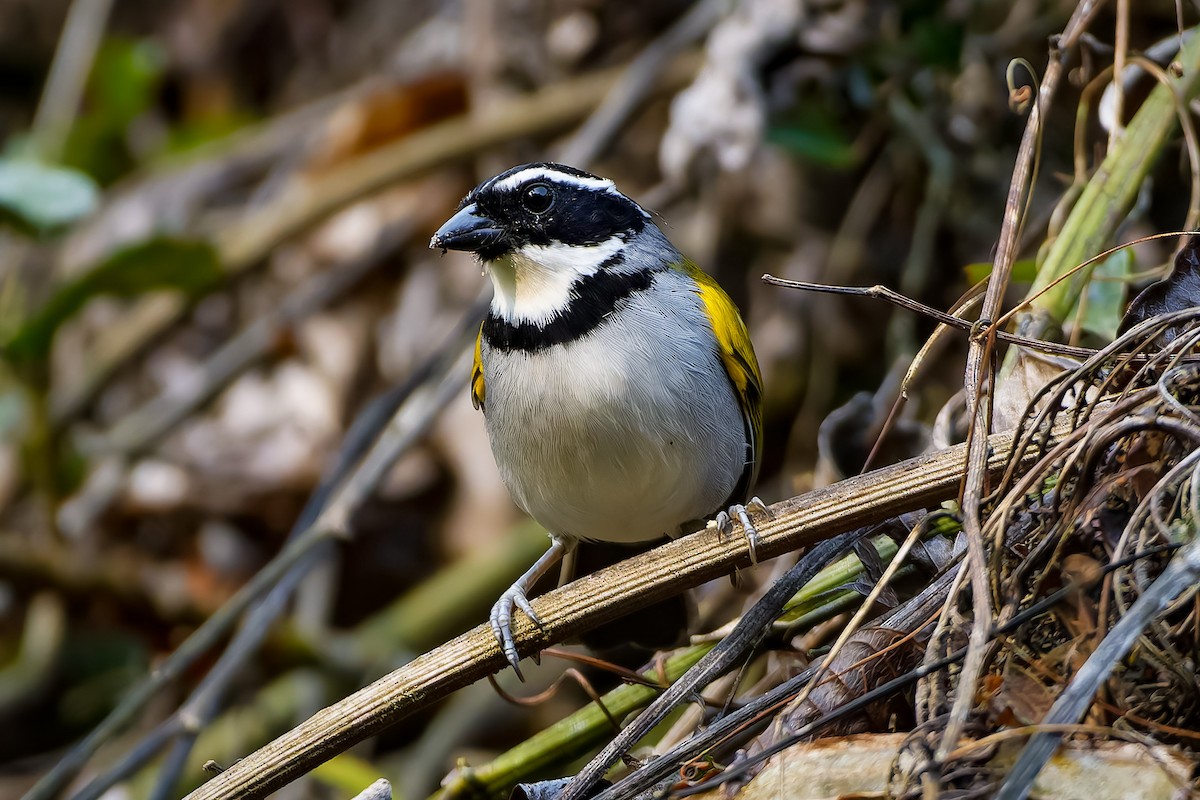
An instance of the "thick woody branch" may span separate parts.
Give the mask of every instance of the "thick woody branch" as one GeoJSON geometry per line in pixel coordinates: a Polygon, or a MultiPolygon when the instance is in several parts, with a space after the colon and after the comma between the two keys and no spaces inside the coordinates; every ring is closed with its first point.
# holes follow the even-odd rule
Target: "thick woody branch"
{"type": "MultiPolygon", "coordinates": [[[[299,726],[239,762],[189,795],[188,800],[260,797],[278,789],[332,757],[454,691],[506,667],[506,662],[489,628],[483,624],[314,715],[299,726]]],[[[585,577],[533,601],[543,624],[538,629],[521,615],[513,628],[520,653],[534,652],[750,563],[746,542],[740,535],[724,540],[710,529],[668,543],[647,553],[585,577]]],[[[771,506],[774,518],[761,521],[759,552],[764,559],[777,556],[872,522],[940,503],[957,495],[965,469],[966,447],[958,446],[846,480],[771,506]]],[[[1012,434],[990,436],[989,472],[999,475],[1010,458],[1012,434]]],[[[1035,453],[1027,450],[1025,457],[1031,461],[1035,453]]]]}

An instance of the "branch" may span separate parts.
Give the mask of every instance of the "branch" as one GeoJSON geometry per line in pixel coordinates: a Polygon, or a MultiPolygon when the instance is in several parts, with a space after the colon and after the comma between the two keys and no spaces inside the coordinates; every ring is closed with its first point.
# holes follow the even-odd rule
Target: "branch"
{"type": "MultiPolygon", "coordinates": [[[[429,422],[455,393],[461,391],[468,373],[465,361],[470,350],[464,341],[450,345],[446,352],[459,355],[455,358],[441,358],[440,369],[431,370],[439,380],[416,381],[412,398],[399,412],[384,435],[356,466],[357,459],[333,467],[339,479],[318,489],[306,510],[315,518],[301,517],[285,548],[158,666],[142,683],[138,684],[94,730],[75,746],[26,794],[26,800],[46,800],[58,794],[104,743],[131,723],[158,691],[178,678],[197,658],[208,651],[254,603],[302,568],[296,566],[311,559],[314,550],[350,533],[349,517],[379,482],[398,455],[421,436],[429,422]],[[340,478],[351,466],[353,470],[342,482],[340,478]]],[[[277,602],[259,604],[244,624],[244,628],[253,622],[256,629],[278,608],[277,602]]],[[[178,711],[171,720],[157,727],[152,735],[160,744],[178,732],[181,718],[178,711]]],[[[251,633],[234,638],[236,656],[222,656],[222,662],[232,663],[250,643],[251,633]]],[[[139,757],[153,756],[152,749],[138,747],[139,757]]],[[[111,770],[96,781],[111,781],[115,773],[111,770]]],[[[124,759],[122,766],[134,766],[132,759],[124,759]]],[[[95,783],[83,792],[94,791],[95,783]]],[[[347,442],[357,438],[348,433],[347,442]]]]}
{"type": "MultiPolygon", "coordinates": [[[[323,216],[371,192],[434,167],[449,155],[461,157],[520,135],[568,125],[601,100],[624,68],[616,68],[555,86],[513,102],[479,120],[464,117],[436,125],[326,172],[317,180],[282,194],[282,200],[246,218],[219,245],[225,266],[233,272],[246,269],[261,259],[279,240],[294,235],[323,216]]],[[[176,741],[151,797],[160,797],[170,792],[201,726],[217,712],[227,686],[285,606],[296,585],[331,543],[325,538],[311,542],[311,546],[251,612],[221,658],[184,705],[120,762],[83,788],[76,800],[96,797],[147,760],[172,738],[176,741]]],[[[315,522],[302,516],[291,535],[305,537],[314,529],[348,533],[350,515],[410,441],[411,430],[422,429],[443,404],[453,380],[447,379],[438,390],[439,401],[431,414],[419,413],[420,423],[406,428],[400,418],[337,496],[332,505],[323,507],[332,486],[320,487],[304,511],[321,512],[315,522]]],[[[668,58],[675,50],[668,52],[619,84],[619,98],[601,107],[608,124],[624,118],[647,96],[685,82],[695,70],[694,58],[668,58]]],[[[104,737],[91,734],[30,792],[29,800],[49,796],[74,774],[105,738],[137,712],[124,704],[101,727],[104,737]]],[[[111,438],[124,451],[150,446],[156,434],[188,411],[193,402],[148,406],[149,422],[119,426],[111,438]]],[[[221,353],[232,350],[206,387],[228,379],[242,368],[257,339],[248,339],[249,347],[234,340],[221,353]]],[[[615,130],[590,125],[593,135],[587,144],[577,149],[581,161],[591,160],[615,130]]],[[[201,644],[188,640],[187,658],[193,658],[201,644]]],[[[152,691],[143,687],[135,697],[140,707],[152,691]]],[[[202,627],[208,647],[213,641],[214,630],[202,627]]],[[[455,374],[464,379],[468,373],[465,364],[455,374]]],[[[470,346],[463,344],[464,357],[469,357],[470,346]]],[[[160,686],[156,675],[146,683],[160,686]]],[[[476,320],[482,309],[467,316],[476,320]]]]}
{"type": "MultiPolygon", "coordinates": [[[[752,650],[792,596],[817,575],[829,563],[870,533],[869,527],[828,538],[810,548],[786,574],[772,584],[768,590],[737,623],[732,631],[683,676],[659,696],[576,774],[555,800],[581,800],[592,795],[597,784],[611,766],[672,712],[739,662],[748,650],[752,650]]],[[[860,609],[866,611],[872,605],[865,600],[860,609]]]]}
{"type": "Polygon", "coordinates": [[[356,288],[381,262],[406,244],[414,227],[408,220],[386,226],[366,252],[310,277],[283,297],[275,309],[245,326],[204,361],[195,380],[186,382],[182,387],[168,387],[124,415],[105,432],[85,439],[85,451],[104,457],[78,495],[66,502],[60,510],[59,527],[69,532],[87,531],[123,491],[132,461],[150,451],[177,426],[218,395],[246,371],[264,359],[276,347],[281,332],[334,303],[356,288]]]}
{"type": "MultiPolygon", "coordinates": [[[[500,105],[481,115],[464,115],[434,125],[352,159],[309,180],[296,181],[270,203],[250,211],[215,239],[220,261],[232,278],[256,266],[277,245],[299,234],[343,208],[378,191],[516,139],[543,136],[566,129],[590,113],[625,72],[620,65],[560,83],[500,105]]],[[[101,335],[94,346],[88,374],[80,384],[54,399],[54,424],[62,425],[92,401],[120,367],[152,345],[181,320],[188,309],[179,297],[140,302],[127,312],[128,322],[112,333],[101,335]]],[[[643,89],[648,96],[680,87],[693,77],[698,63],[694,54],[686,53],[671,60],[643,89]]]]}
{"type": "MultiPolygon", "coordinates": [[[[240,761],[193,792],[187,800],[260,797],[278,789],[327,760],[458,689],[506,667],[507,663],[488,625],[481,625],[314,715],[306,722],[240,761]]],[[[585,577],[533,601],[543,625],[539,628],[522,617],[514,629],[519,652],[529,654],[751,563],[745,540],[737,536],[724,541],[713,529],[706,529],[585,577]]],[[[773,518],[760,525],[759,553],[766,559],[805,547],[866,524],[939,503],[955,495],[965,469],[966,446],[961,445],[843,481],[772,506],[773,518]]],[[[1012,451],[1012,434],[990,436],[989,474],[1001,474],[1012,451]]],[[[1030,463],[1037,455],[1026,450],[1024,460],[1030,463]]]]}
{"type": "MultiPolygon", "coordinates": [[[[972,331],[977,323],[921,303],[883,285],[875,285],[868,287],[842,286],[779,278],[768,273],[760,278],[766,284],[787,288],[823,293],[880,299],[899,307],[928,317],[945,326],[966,332],[972,331]]],[[[1095,349],[1061,344],[1009,333],[997,328],[992,333],[998,340],[1043,352],[1079,359],[1085,359],[1097,353],[1095,349]]]]}
{"type": "Polygon", "coordinates": [[[1012,175],[996,256],[979,317],[989,325],[971,338],[964,374],[964,390],[972,421],[968,442],[969,459],[963,496],[963,521],[967,542],[967,577],[970,583],[973,612],[968,651],[962,667],[958,687],[946,727],[937,749],[936,758],[943,761],[960,737],[975,698],[975,689],[984,664],[989,630],[992,620],[990,587],[982,528],[982,503],[987,474],[987,436],[991,423],[991,397],[995,371],[988,369],[994,354],[996,326],[989,323],[999,317],[1016,255],[1025,211],[1035,178],[1045,109],[1049,107],[1065,69],[1064,50],[1073,46],[1102,4],[1096,0],[1080,0],[1059,39],[1053,46],[1050,59],[1026,126],[1012,175]]]}
{"type": "Polygon", "coordinates": [[[112,0],[75,0],[70,5],[42,96],[35,114],[30,135],[40,159],[53,162],[61,158],[63,147],[72,126],[100,42],[103,37],[112,5],[112,0]]]}

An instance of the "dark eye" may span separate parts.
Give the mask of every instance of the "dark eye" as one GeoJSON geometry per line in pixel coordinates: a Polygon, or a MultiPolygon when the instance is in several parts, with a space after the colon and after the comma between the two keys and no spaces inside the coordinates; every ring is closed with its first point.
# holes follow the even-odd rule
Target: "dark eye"
{"type": "Polygon", "coordinates": [[[555,200],[555,194],[549,185],[538,183],[525,188],[522,198],[522,204],[527,211],[536,214],[541,214],[547,212],[553,207],[555,200]]]}

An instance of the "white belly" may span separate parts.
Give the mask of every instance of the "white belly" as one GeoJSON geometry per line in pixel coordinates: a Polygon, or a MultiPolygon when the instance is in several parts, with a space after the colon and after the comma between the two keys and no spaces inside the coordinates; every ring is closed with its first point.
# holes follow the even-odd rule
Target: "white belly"
{"type": "MultiPolygon", "coordinates": [[[[487,387],[486,423],[499,471],[517,503],[550,532],[569,538],[638,543],[677,533],[683,523],[713,514],[730,496],[742,472],[746,459],[744,424],[730,383],[715,353],[695,335],[692,320],[666,321],[661,316],[633,329],[646,331],[640,339],[605,324],[581,340],[533,353],[484,351],[484,370],[487,387]]],[[[623,313],[642,313],[627,306],[623,313]]]]}

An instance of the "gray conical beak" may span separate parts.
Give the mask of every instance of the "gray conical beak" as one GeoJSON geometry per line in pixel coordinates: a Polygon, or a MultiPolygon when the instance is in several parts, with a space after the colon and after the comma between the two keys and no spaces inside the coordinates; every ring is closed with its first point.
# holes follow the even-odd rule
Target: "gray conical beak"
{"type": "Polygon", "coordinates": [[[472,203],[461,209],[438,229],[431,239],[430,247],[436,249],[475,252],[488,245],[495,245],[503,238],[503,232],[494,221],[478,211],[476,204],[472,203]]]}

